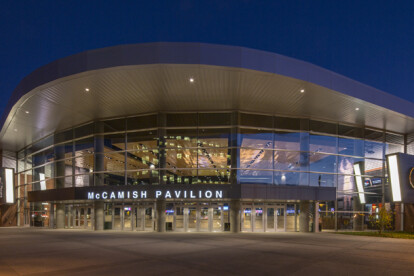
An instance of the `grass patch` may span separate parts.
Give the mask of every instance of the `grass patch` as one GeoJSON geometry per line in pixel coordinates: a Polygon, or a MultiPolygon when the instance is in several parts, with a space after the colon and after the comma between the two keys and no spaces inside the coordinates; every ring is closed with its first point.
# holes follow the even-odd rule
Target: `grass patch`
{"type": "Polygon", "coordinates": [[[389,238],[410,239],[414,239],[414,233],[404,232],[384,232],[381,234],[380,234],[377,232],[367,231],[363,231],[365,232],[335,232],[333,233],[340,234],[350,235],[361,236],[382,237],[389,238]]]}

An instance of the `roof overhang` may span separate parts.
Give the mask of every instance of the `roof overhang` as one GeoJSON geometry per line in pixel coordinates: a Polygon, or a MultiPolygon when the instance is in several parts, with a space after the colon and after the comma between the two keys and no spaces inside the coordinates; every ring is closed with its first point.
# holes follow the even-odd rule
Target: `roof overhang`
{"type": "Polygon", "coordinates": [[[127,45],[90,51],[66,58],[47,65],[34,72],[21,82],[14,92],[2,120],[3,124],[0,134],[2,149],[15,151],[51,133],[97,119],[163,111],[202,111],[239,110],[262,113],[303,117],[367,126],[402,133],[414,132],[414,104],[351,80],[316,66],[275,54],[237,47],[184,43],[155,43],[153,44],[127,45]],[[194,78],[194,83],[189,82],[189,78],[194,78]],[[306,93],[301,93],[300,89],[305,89],[306,93]],[[85,88],[91,89],[86,93],[85,88]]]}

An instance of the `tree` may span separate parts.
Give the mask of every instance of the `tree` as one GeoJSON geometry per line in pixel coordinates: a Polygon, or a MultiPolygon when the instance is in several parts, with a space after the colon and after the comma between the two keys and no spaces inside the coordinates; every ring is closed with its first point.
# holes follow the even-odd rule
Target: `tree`
{"type": "Polygon", "coordinates": [[[381,207],[378,213],[369,216],[369,220],[372,226],[378,230],[379,230],[379,234],[382,234],[383,231],[386,230],[392,229],[392,224],[393,220],[392,217],[392,213],[391,211],[387,211],[385,207],[381,207]]]}

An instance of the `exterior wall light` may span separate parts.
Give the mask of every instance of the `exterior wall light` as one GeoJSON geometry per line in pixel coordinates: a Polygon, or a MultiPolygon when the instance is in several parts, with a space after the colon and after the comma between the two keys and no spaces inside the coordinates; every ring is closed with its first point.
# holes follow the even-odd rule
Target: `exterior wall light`
{"type": "Polygon", "coordinates": [[[392,195],[394,203],[395,202],[401,202],[402,198],[401,192],[400,179],[399,168],[397,156],[396,154],[392,155],[388,155],[387,158],[388,168],[391,186],[392,195]]]}
{"type": "Polygon", "coordinates": [[[362,163],[360,162],[356,162],[358,163],[354,163],[353,167],[354,167],[355,180],[357,188],[358,196],[359,194],[359,199],[361,204],[365,204],[366,203],[364,190],[361,171],[362,171],[361,168],[362,163]]]}

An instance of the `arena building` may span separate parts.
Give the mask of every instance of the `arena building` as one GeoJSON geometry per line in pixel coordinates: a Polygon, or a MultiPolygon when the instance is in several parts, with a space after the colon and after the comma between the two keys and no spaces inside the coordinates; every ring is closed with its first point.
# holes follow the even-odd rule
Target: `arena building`
{"type": "MultiPolygon", "coordinates": [[[[388,176],[386,157],[400,158],[389,166],[409,159],[409,153],[414,153],[414,104],[311,64],[272,53],[238,47],[193,43],[150,43],[119,46],[89,51],[58,60],[40,68],[22,80],[13,93],[1,120],[1,149],[2,185],[1,226],[9,225],[56,228],[109,229],[136,231],[227,231],[238,232],[317,231],[321,229],[363,229],[367,227],[368,215],[376,213],[381,206],[395,211],[396,230],[404,227],[412,216],[414,196],[396,197],[388,176]]],[[[398,175],[402,191],[409,185],[408,177],[403,179],[398,175]]]]}

